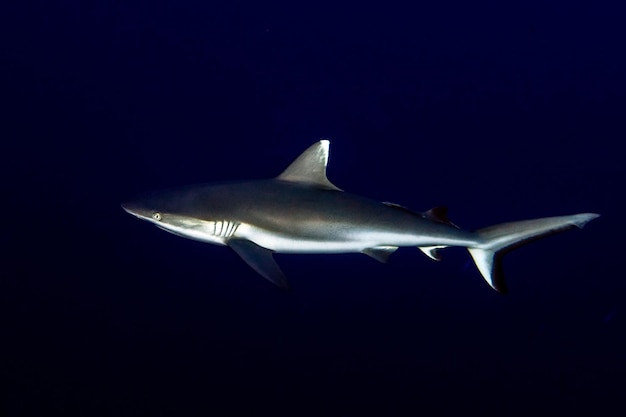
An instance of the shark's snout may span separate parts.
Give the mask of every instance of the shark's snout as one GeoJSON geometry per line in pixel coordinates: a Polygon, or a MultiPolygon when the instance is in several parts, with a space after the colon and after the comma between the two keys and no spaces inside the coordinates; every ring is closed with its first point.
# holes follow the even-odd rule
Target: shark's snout
{"type": "Polygon", "coordinates": [[[127,202],[125,202],[121,204],[122,209],[128,213],[139,218],[141,218],[145,217],[145,211],[146,211],[141,205],[131,201],[127,202]]]}
{"type": "Polygon", "coordinates": [[[132,203],[128,202],[125,202],[120,204],[123,210],[130,214],[134,214],[133,209],[132,203]]]}

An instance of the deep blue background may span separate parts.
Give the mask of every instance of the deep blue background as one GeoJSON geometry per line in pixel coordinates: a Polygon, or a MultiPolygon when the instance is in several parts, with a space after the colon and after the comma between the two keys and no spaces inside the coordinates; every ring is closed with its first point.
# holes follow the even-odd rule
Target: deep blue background
{"type": "Polygon", "coordinates": [[[567,1],[380,3],[375,5],[308,2],[94,1],[56,0],[3,5],[0,14],[0,128],[3,189],[1,306],[0,413],[4,415],[168,416],[246,414],[299,415],[623,415],[626,383],[626,285],[623,259],[626,110],[626,34],[623,9],[609,3],[567,1]],[[118,203],[142,191],[200,182],[272,177],[319,137],[331,138],[330,180],[347,191],[424,210],[447,204],[452,221],[469,230],[505,221],[591,211],[604,215],[584,228],[534,243],[507,256],[504,266],[511,294],[501,297],[484,283],[464,250],[448,249],[443,262],[433,263],[415,249],[400,249],[385,266],[362,255],[276,255],[295,290],[289,294],[272,287],[228,249],[177,238],[130,217],[118,203]]]}

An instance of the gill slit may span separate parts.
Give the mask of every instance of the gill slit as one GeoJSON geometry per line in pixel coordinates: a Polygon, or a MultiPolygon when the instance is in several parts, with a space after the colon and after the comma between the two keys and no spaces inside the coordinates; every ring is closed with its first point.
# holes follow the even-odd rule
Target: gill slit
{"type": "Polygon", "coordinates": [[[217,221],[213,222],[213,235],[217,237],[226,238],[230,238],[236,231],[241,223],[224,220],[222,221],[217,221]]]}

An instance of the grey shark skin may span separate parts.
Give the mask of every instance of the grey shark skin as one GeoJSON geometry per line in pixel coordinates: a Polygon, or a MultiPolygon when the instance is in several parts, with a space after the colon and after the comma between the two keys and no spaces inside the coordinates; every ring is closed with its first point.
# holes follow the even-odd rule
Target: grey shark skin
{"type": "Polygon", "coordinates": [[[445,208],[439,207],[424,213],[414,212],[397,204],[379,202],[344,192],[329,181],[325,175],[329,152],[329,140],[321,140],[304,151],[279,177],[263,180],[199,185],[149,194],[121,205],[127,212],[176,235],[204,242],[230,246],[258,273],[280,287],[288,287],[285,277],[273,258],[272,253],[339,253],[362,252],[383,263],[399,247],[410,246],[417,247],[432,259],[439,260],[438,250],[449,246],[459,246],[467,248],[485,281],[493,288],[502,293],[506,292],[506,286],[500,270],[501,255],[509,250],[536,239],[576,227],[581,228],[599,214],[587,213],[514,222],[489,227],[472,232],[461,230],[448,220],[445,208]]]}

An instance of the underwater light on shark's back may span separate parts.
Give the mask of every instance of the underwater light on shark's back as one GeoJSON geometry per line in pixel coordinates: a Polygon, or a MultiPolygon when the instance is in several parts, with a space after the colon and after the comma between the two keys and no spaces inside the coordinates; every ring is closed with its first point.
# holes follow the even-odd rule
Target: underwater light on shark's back
{"type": "Polygon", "coordinates": [[[121,205],[127,212],[179,236],[210,243],[230,246],[258,273],[281,288],[289,285],[271,253],[339,253],[360,252],[384,263],[398,247],[411,246],[417,247],[432,259],[439,260],[438,249],[454,246],[467,248],[483,278],[493,288],[500,292],[506,292],[505,282],[500,271],[501,255],[507,251],[536,239],[576,227],[580,228],[600,215],[587,213],[505,223],[470,232],[461,230],[448,220],[446,207],[438,207],[422,214],[392,203],[380,202],[343,192],[325,177],[329,153],[329,140],[321,140],[307,149],[278,178],[222,184],[197,185],[155,194],[121,205]]]}

